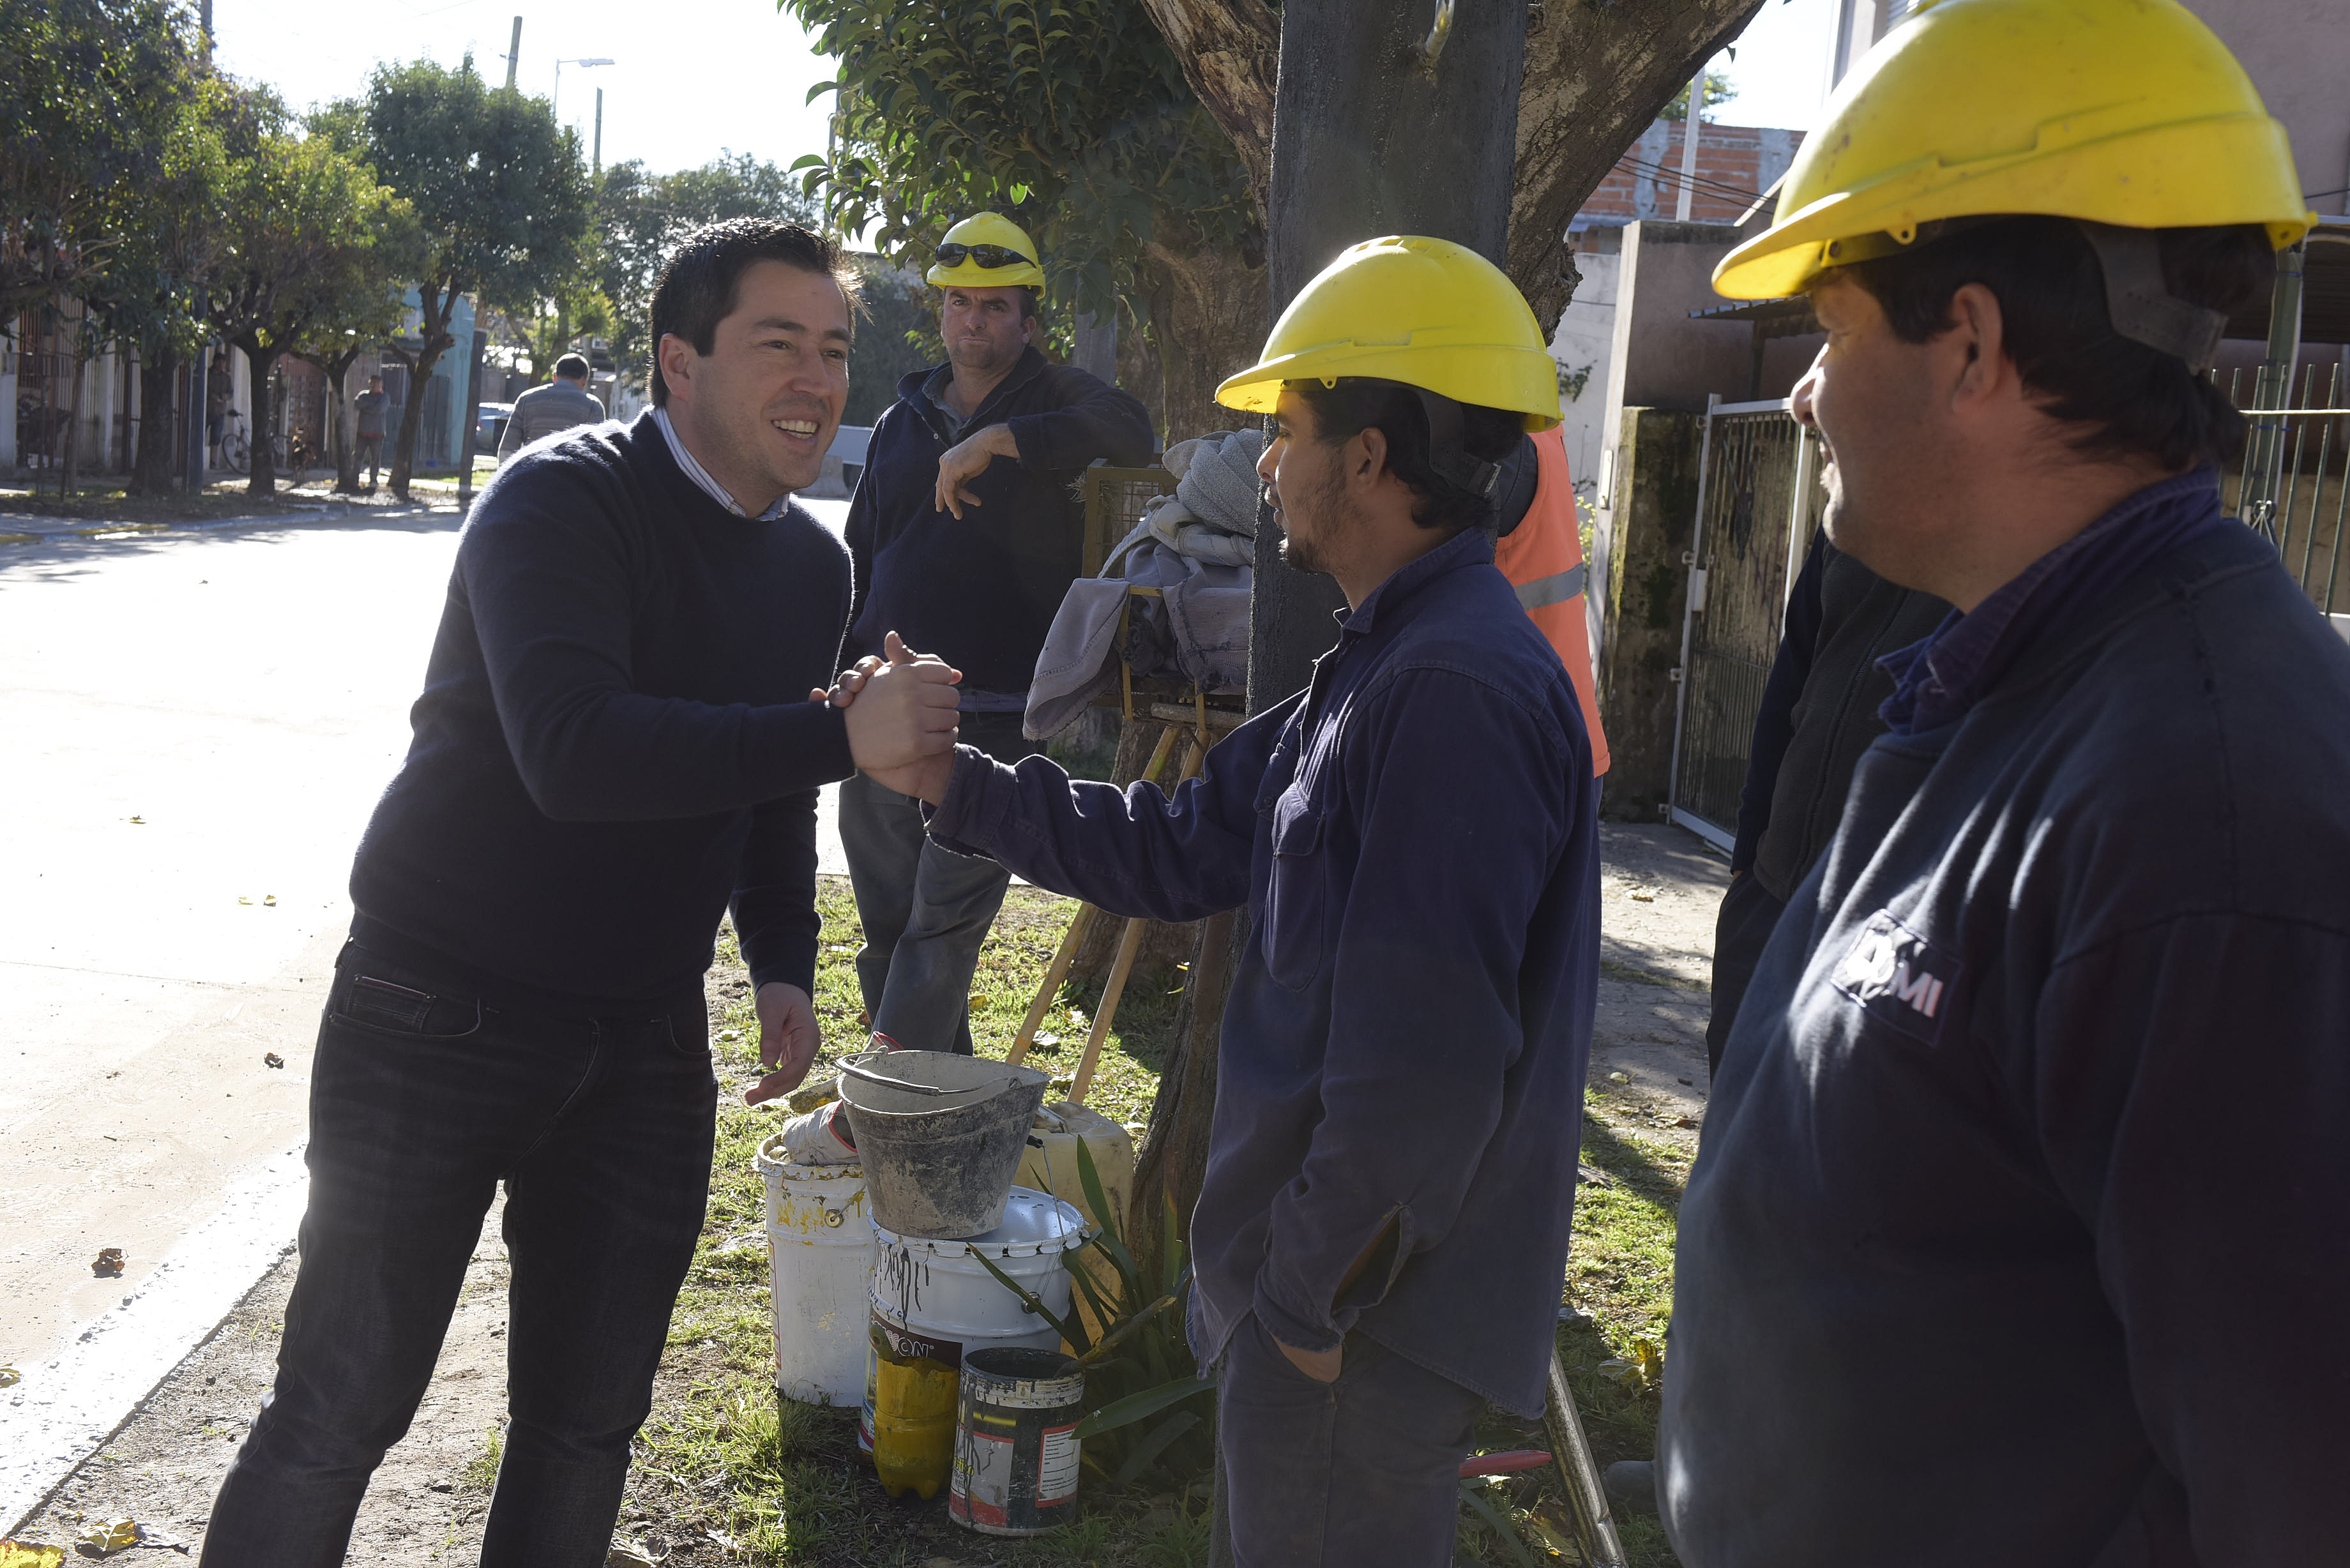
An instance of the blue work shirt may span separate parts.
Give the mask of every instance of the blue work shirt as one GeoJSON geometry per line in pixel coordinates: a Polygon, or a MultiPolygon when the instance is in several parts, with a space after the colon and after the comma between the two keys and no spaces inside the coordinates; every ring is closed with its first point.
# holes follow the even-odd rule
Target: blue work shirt
{"type": "Polygon", "coordinates": [[[1349,614],[1306,691],[1252,719],[1211,750],[1201,774],[1169,796],[1154,786],[1076,782],[1042,756],[1008,768],[966,746],[931,831],[950,848],[991,856],[1027,878],[1122,915],[1185,921],[1247,903],[1253,926],[1225,1008],[1211,1150],[1191,1236],[1197,1273],[1191,1335],[1204,1366],[1251,1311],[1285,1345],[1333,1348],[1352,1330],[1524,1416],[1540,1412],[1567,1251],[1598,955],[1596,789],[1581,710],[1557,656],[1524,616],[1484,534],[1471,530],[1399,569],[1349,614]]]}

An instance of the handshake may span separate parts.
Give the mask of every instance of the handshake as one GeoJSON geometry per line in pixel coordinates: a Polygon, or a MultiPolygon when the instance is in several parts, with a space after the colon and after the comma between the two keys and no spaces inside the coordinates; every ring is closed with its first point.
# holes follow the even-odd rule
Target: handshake
{"type": "Polygon", "coordinates": [[[885,659],[868,656],[838,676],[832,691],[812,690],[808,698],[843,710],[852,757],[858,767],[885,787],[937,805],[942,801],[954,767],[960,672],[934,656],[915,654],[893,630],[884,639],[885,659]]]}

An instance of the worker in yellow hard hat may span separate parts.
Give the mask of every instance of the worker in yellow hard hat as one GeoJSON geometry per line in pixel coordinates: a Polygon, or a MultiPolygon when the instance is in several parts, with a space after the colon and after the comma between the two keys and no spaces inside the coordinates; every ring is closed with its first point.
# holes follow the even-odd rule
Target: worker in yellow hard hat
{"type": "MultiPolygon", "coordinates": [[[[909,372],[872,429],[846,528],[857,592],[847,644],[850,661],[880,655],[890,631],[962,670],[961,739],[1010,763],[1041,749],[1024,734],[1023,714],[1040,649],[1071,582],[1082,574],[1082,504],[1076,500],[1077,475],[1097,459],[1128,466],[1149,463],[1157,448],[1148,410],[1130,394],[1075,366],[1050,363],[1040,351],[1039,294],[1046,281],[1037,244],[1008,216],[983,211],[952,225],[932,253],[926,277],[936,288],[946,363],[909,372]]],[[[979,954],[1009,883],[995,863],[948,854],[926,843],[920,803],[859,775],[843,784],[839,823],[864,939],[857,967],[870,1026],[907,1048],[971,1052],[967,1006],[979,954]]]]}
{"type": "Polygon", "coordinates": [[[932,838],[1122,915],[1190,920],[1247,903],[1252,922],[1224,1009],[1213,1133],[1190,1240],[1196,1270],[1190,1331],[1203,1366],[1220,1366],[1217,1430],[1231,1560],[1248,1568],[1451,1563],[1461,1464],[1489,1400],[1529,1418],[1542,1413],[1565,1256],[1597,963],[1596,784],[1582,710],[1564,667],[1493,563],[1492,497],[1502,462],[1559,415],[1555,372],[1532,310],[1492,262],[1445,240],[1391,236],[1350,247],[1301,291],[1274,327],[1260,362],[1222,383],[1221,402],[1271,417],[1263,475],[1290,566],[1333,576],[1349,606],[1308,690],[1270,705],[1213,748],[1198,777],[1176,790],[1076,782],[1042,757],[1011,768],[966,745],[951,764],[875,774],[879,784],[933,803],[932,838]]]}
{"type": "Polygon", "coordinates": [[[2219,481],[2246,427],[2205,372],[2308,223],[2282,130],[2228,50],[2173,0],[1942,0],[1918,7],[1841,86],[1788,173],[1775,223],[1722,261],[1716,285],[1736,298],[1805,292],[1827,337],[1791,407],[1825,441],[1829,536],[1881,577],[1954,607],[1934,633],[1889,658],[1888,732],[1859,759],[1834,838],[1781,918],[1728,1034],[1680,1222],[1655,1489],[1687,1568],[1898,1563],[1908,1568],[2075,1568],[2083,1563],[2316,1563],[2343,1558],[2339,1479],[2350,1470],[2350,654],[2257,531],[2225,514],[2219,481]]]}

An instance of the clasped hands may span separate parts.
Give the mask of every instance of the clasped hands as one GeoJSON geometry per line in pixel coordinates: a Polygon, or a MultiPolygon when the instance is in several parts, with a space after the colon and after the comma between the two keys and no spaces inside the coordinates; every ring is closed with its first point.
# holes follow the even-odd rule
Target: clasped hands
{"type": "Polygon", "coordinates": [[[832,690],[812,690],[808,698],[843,711],[852,758],[857,766],[882,786],[939,805],[953,769],[961,672],[936,657],[913,653],[893,630],[884,638],[884,657],[868,656],[838,676],[832,690]]]}

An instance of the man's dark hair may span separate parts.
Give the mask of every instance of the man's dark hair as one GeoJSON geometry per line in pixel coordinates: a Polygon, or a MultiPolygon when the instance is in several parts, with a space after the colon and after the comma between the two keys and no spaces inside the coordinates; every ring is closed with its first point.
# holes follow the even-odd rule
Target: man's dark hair
{"type": "Polygon", "coordinates": [[[665,406],[669,393],[660,362],[660,345],[666,336],[678,336],[703,356],[713,352],[717,325],[736,307],[742,274],[756,261],[770,260],[833,278],[851,307],[852,327],[859,297],[858,275],[845,262],[837,241],[795,222],[743,216],[706,225],[688,235],[669,256],[656,286],[650,312],[654,358],[650,379],[653,403],[665,406]]]}
{"type": "MultiPolygon", "coordinates": [[[[1331,445],[1343,443],[1366,428],[1378,428],[1386,439],[1386,467],[1415,493],[1411,514],[1416,524],[1451,535],[1473,527],[1492,527],[1495,516],[1492,502],[1438,473],[1430,458],[1430,429],[1427,412],[1415,391],[1399,383],[1382,379],[1342,378],[1330,387],[1316,379],[1288,382],[1314,410],[1315,438],[1331,445]]],[[[1461,403],[1461,446],[1471,458],[1496,463],[1514,450],[1524,431],[1523,417],[1517,412],[1461,403]]]]}
{"type": "MultiPolygon", "coordinates": [[[[2118,335],[2112,327],[2098,255],[2079,229],[2068,219],[2027,215],[1926,233],[1913,249],[1844,268],[1879,303],[1897,338],[1920,345],[1949,328],[1954,293],[1967,283],[1980,283],[2001,301],[2005,351],[2048,415],[2077,427],[2069,443],[2081,453],[2149,456],[2168,470],[2227,462],[2241,449],[2245,420],[2211,381],[2172,355],[2118,335]]],[[[2266,289],[2274,275],[2273,249],[2257,224],[2158,230],[2164,280],[2169,292],[2195,306],[2230,314],[2266,289]]]]}
{"type": "Polygon", "coordinates": [[[584,357],[575,353],[567,353],[558,358],[554,367],[554,375],[558,378],[575,380],[586,380],[590,373],[589,364],[584,357]]]}

